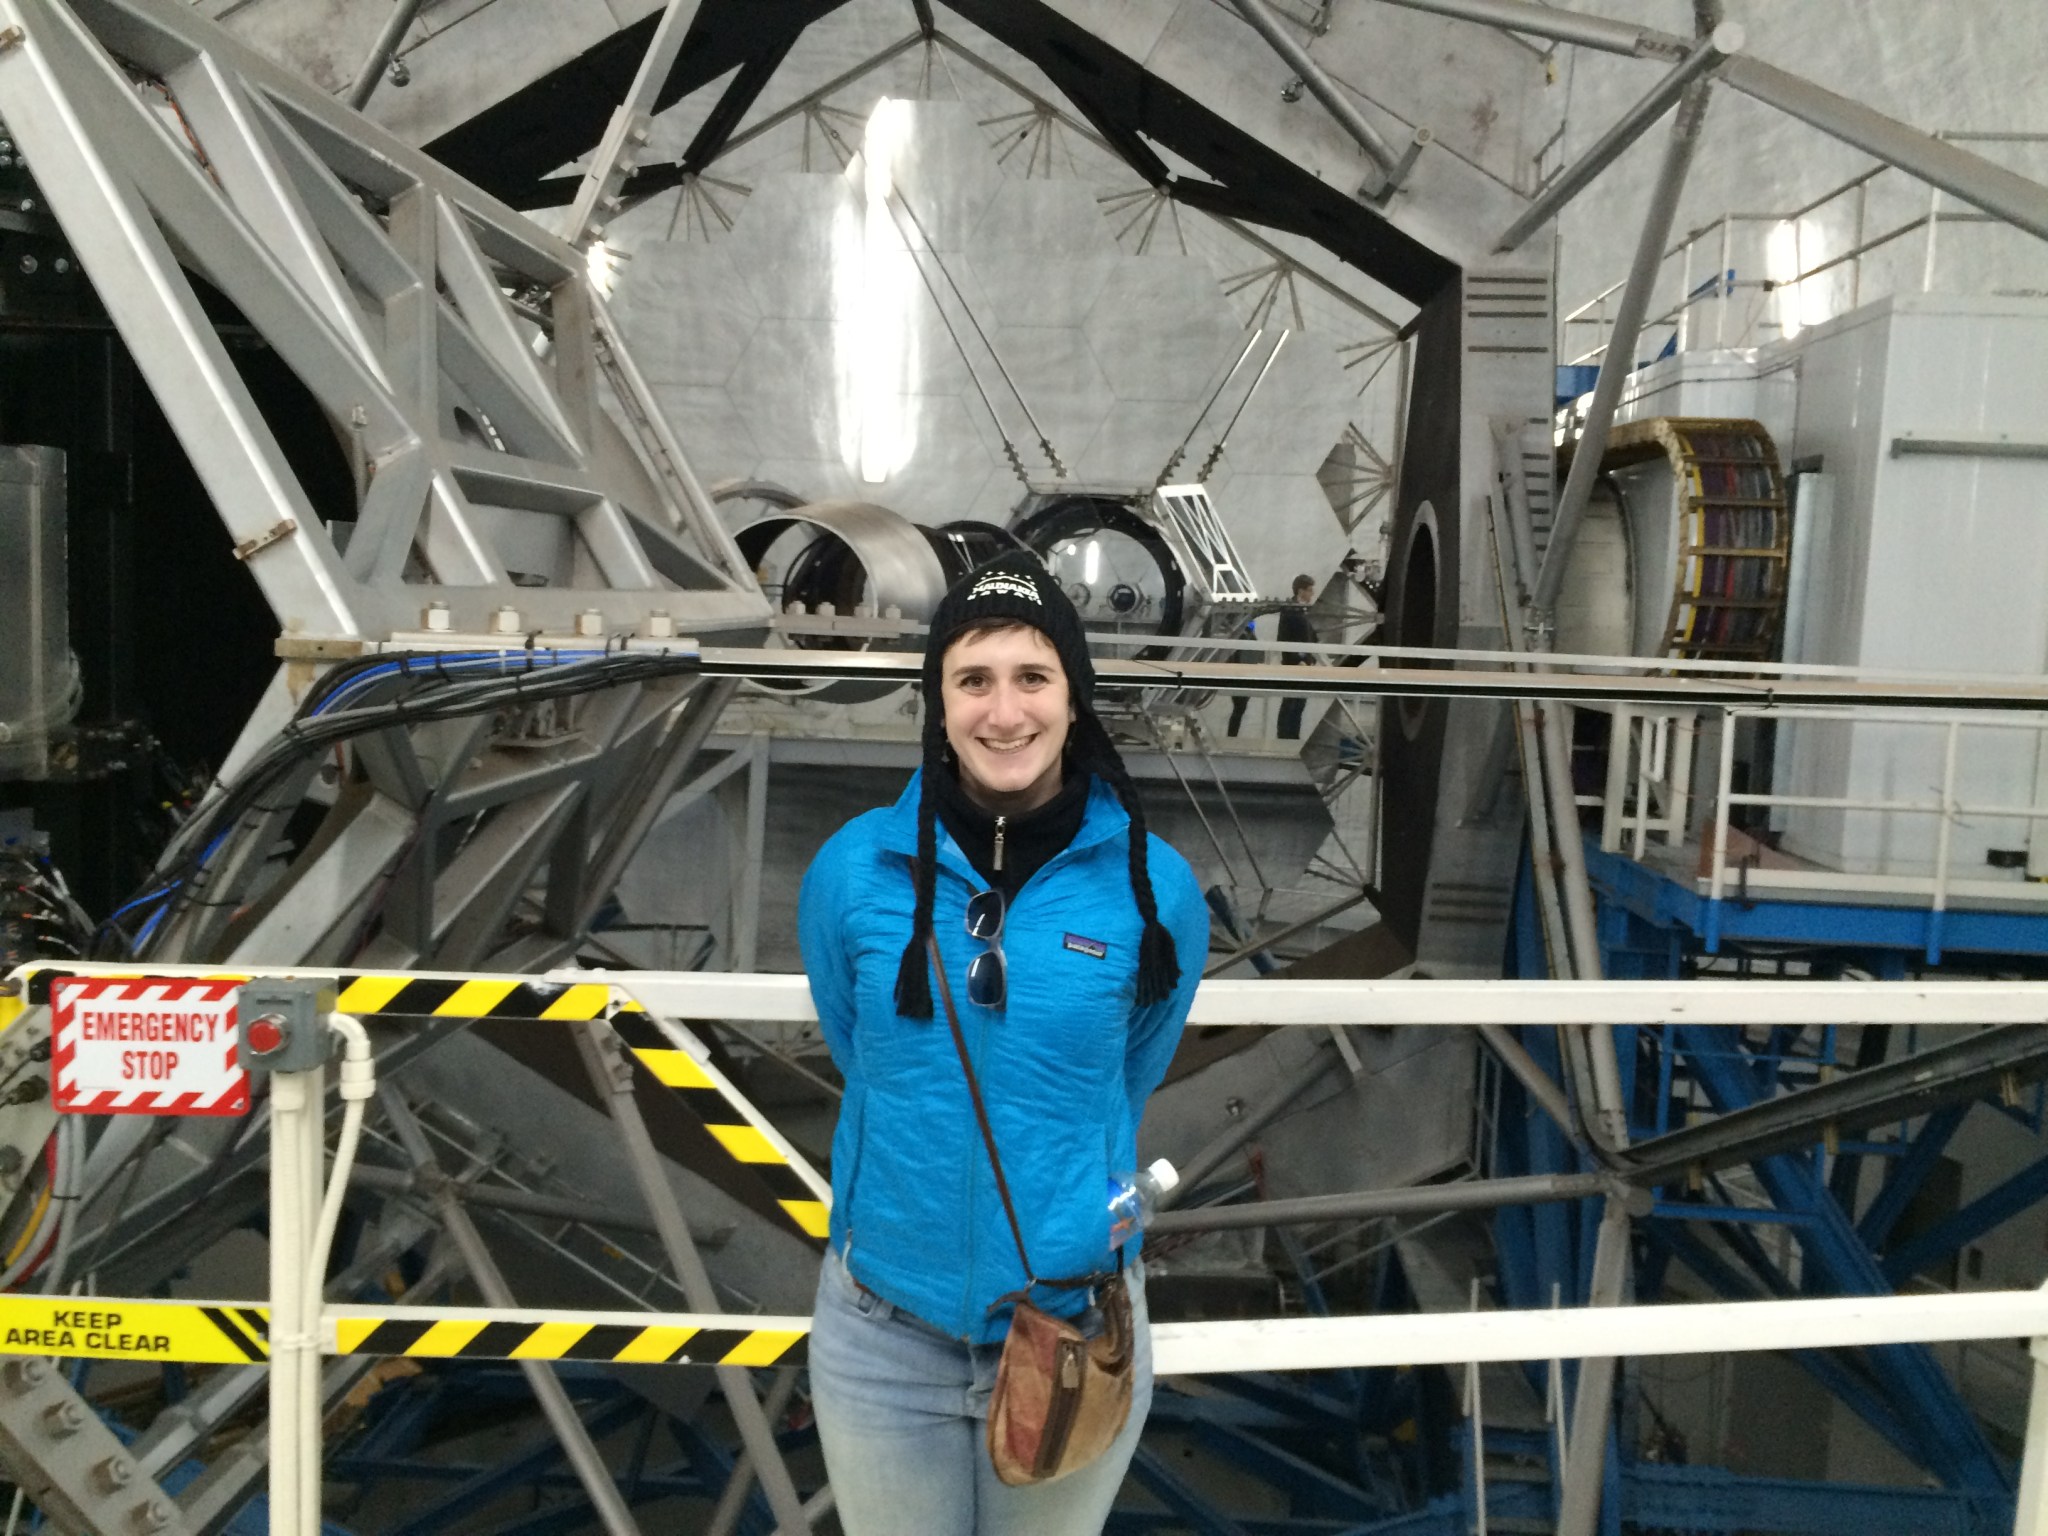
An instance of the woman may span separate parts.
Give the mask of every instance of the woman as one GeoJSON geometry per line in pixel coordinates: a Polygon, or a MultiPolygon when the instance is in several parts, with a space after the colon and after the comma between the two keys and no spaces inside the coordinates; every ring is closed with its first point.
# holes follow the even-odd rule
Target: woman
{"type": "MultiPolygon", "coordinates": [[[[1100,1531],[1132,1453],[1152,1395],[1141,1264],[1122,1268],[1137,1325],[1137,1377],[1130,1420],[1105,1456],[1055,1482],[1015,1488],[998,1482],[984,1440],[988,1400],[1010,1313],[1002,1299],[1026,1285],[950,1030],[934,1013],[929,938],[935,937],[1036,1274],[1061,1279],[1115,1268],[1108,1241],[1107,1178],[1137,1166],[1135,1128],[1174,1051],[1208,947],[1205,901],[1184,859],[1146,831],[1136,795],[1092,704],[1093,672],[1076,610],[1034,557],[1015,553],[973,572],[948,593],[934,616],[924,664],[923,766],[895,805],[858,816],[828,842],[805,876],[799,908],[800,943],[823,1030],[847,1085],[833,1147],[834,1208],[809,1351],[814,1404],[837,1506],[847,1536],[1026,1536],[1100,1531]]],[[[1086,1291],[1038,1287],[1031,1298],[1043,1310],[1072,1318],[1090,1310],[1086,1291]]]]}

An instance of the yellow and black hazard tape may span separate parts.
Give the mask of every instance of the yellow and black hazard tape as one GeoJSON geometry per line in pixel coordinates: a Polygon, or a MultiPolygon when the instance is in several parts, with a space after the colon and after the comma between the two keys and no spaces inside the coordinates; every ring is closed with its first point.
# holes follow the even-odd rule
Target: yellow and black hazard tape
{"type": "Polygon", "coordinates": [[[732,1159],[749,1167],[767,1186],[774,1199],[800,1231],[818,1240],[827,1236],[829,1209],[812,1184],[799,1172],[786,1148],[741,1113],[728,1086],[690,1052],[677,1048],[639,1011],[622,1011],[611,1020],[627,1049],[663,1086],[674,1089],[732,1159]]]}
{"type": "Polygon", "coordinates": [[[245,1364],[269,1359],[268,1312],[262,1307],[225,1303],[184,1303],[126,1299],[0,1296],[0,1353],[192,1363],[245,1364]]]}
{"type": "MultiPolygon", "coordinates": [[[[320,1333],[323,1354],[412,1358],[575,1361],[607,1363],[764,1366],[804,1364],[810,1319],[686,1314],[500,1312],[473,1308],[351,1307],[329,1310],[320,1333]]],[[[0,1295],[0,1354],[238,1365],[269,1360],[268,1308],[240,1303],[0,1295]]]]}
{"type": "Polygon", "coordinates": [[[571,1361],[599,1363],[763,1366],[804,1364],[809,1319],[680,1318],[654,1322],[633,1321],[630,1314],[509,1320],[475,1309],[407,1309],[400,1315],[341,1315],[332,1319],[333,1334],[325,1352],[338,1355],[373,1355],[412,1358],[571,1361]]]}
{"type": "MultiPolygon", "coordinates": [[[[614,990],[604,983],[571,983],[507,977],[474,978],[423,976],[402,972],[334,974],[338,1009],[361,1017],[392,1016],[482,1020],[577,1022],[602,1016],[613,1008],[614,990]]],[[[74,974],[149,976],[152,972],[146,965],[111,970],[74,971],[62,966],[42,966],[26,974],[25,996],[30,1003],[48,1003],[50,982],[74,974]]],[[[255,979],[238,972],[226,970],[204,973],[230,979],[255,979]]],[[[182,968],[173,973],[181,977],[198,973],[182,968]]],[[[323,973],[306,972],[309,980],[323,973]]],[[[621,1004],[637,1011],[638,1004],[621,1004]]]]}
{"type": "Polygon", "coordinates": [[[603,1016],[612,1007],[612,987],[599,983],[555,983],[505,978],[470,979],[413,976],[402,972],[340,976],[336,1008],[359,1017],[390,1015],[485,1020],[576,1022],[603,1016]]]}
{"type": "MultiPolygon", "coordinates": [[[[828,1235],[828,1206],[819,1185],[799,1172],[789,1148],[741,1110],[738,1092],[686,1051],[677,1048],[648,1020],[643,1006],[606,983],[554,982],[536,979],[426,976],[402,972],[337,974],[335,1008],[354,1015],[482,1021],[576,1023],[609,1016],[631,1053],[656,1080],[679,1095],[726,1154],[764,1185],[795,1231],[815,1240],[828,1235]]],[[[29,973],[27,995],[32,1002],[47,1003],[51,980],[72,973],[54,965],[29,973]]],[[[132,974],[149,974],[145,966],[132,974]]]]}

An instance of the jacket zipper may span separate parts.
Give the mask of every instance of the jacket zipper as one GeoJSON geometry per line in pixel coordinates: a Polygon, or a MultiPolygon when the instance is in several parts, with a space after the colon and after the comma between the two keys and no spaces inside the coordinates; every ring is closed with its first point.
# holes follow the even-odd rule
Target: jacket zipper
{"type": "Polygon", "coordinates": [[[994,822],[994,840],[992,862],[992,871],[1001,872],[1004,868],[1005,837],[1007,816],[997,815],[994,822]]]}

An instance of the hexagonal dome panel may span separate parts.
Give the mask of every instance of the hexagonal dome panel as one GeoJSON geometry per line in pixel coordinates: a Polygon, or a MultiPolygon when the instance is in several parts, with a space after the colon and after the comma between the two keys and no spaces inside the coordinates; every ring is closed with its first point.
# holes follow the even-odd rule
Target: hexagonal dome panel
{"type": "Polygon", "coordinates": [[[973,516],[983,486],[992,474],[1011,475],[998,450],[992,450],[968,418],[970,410],[980,411],[978,401],[971,407],[957,395],[901,396],[898,401],[914,445],[907,462],[881,483],[864,485],[862,494],[920,523],[934,525],[973,516]]]}
{"type": "Polygon", "coordinates": [[[854,340],[851,327],[828,321],[771,317],[760,321],[727,386],[764,458],[824,459],[844,458],[846,447],[842,419],[850,392],[842,373],[854,340]]]}
{"type": "Polygon", "coordinates": [[[623,267],[612,307],[621,327],[632,343],[635,357],[649,383],[715,387],[724,384],[746,348],[759,317],[752,289],[732,263],[726,244],[652,242],[640,247],[623,267]]]}
{"type": "Polygon", "coordinates": [[[891,171],[900,202],[914,218],[899,225],[908,245],[921,249],[926,243],[944,254],[965,249],[974,230],[1005,184],[972,112],[963,103],[938,101],[897,101],[890,109],[902,115],[902,128],[891,171]]]}
{"type": "Polygon", "coordinates": [[[734,269],[744,277],[760,316],[803,319],[841,319],[858,301],[863,246],[861,201],[845,175],[788,173],[764,178],[737,217],[725,245],[734,269]]]}
{"type": "Polygon", "coordinates": [[[1212,491],[1218,512],[1232,535],[1251,578],[1263,596],[1285,598],[1295,575],[1307,572],[1320,584],[1337,568],[1349,545],[1314,474],[1253,475],[1238,471],[1227,484],[1212,491]]]}
{"type": "MultiPolygon", "coordinates": [[[[1072,327],[1002,326],[988,334],[1014,385],[1069,472],[1084,457],[1115,397],[1081,331],[1072,327]]],[[[1006,429],[1028,465],[1043,465],[1043,455],[1021,407],[999,376],[983,380],[1006,429]]]]}
{"type": "Polygon", "coordinates": [[[972,274],[988,306],[983,323],[1081,326],[1123,257],[1112,250],[1081,255],[977,248],[961,259],[955,270],[972,274]]]}
{"type": "Polygon", "coordinates": [[[662,383],[650,386],[678,442],[687,444],[691,466],[704,484],[751,475],[760,451],[747,424],[747,418],[728,390],[721,387],[662,383]]]}
{"type": "Polygon", "coordinates": [[[1200,467],[1206,441],[1199,438],[1169,471],[1169,464],[1200,411],[1199,403],[1186,401],[1118,400],[1112,404],[1091,442],[1075,467],[1075,478],[1091,486],[1122,486],[1134,491],[1149,490],[1164,473],[1174,484],[1192,481],[1200,467]]]}
{"type": "Polygon", "coordinates": [[[1309,332],[1292,332],[1253,391],[1251,386],[1266,355],[1265,347],[1257,348],[1212,415],[1221,418],[1206,425],[1211,435],[1244,403],[1230,434],[1224,452],[1240,473],[1283,473],[1321,464],[1331,444],[1341,436],[1351,404],[1346,376],[1328,338],[1309,332]]]}
{"type": "Polygon", "coordinates": [[[1012,179],[1004,181],[975,231],[970,247],[973,252],[1052,255],[1112,254],[1115,250],[1112,233],[1107,227],[1090,184],[1060,179],[1012,179]]]}
{"type": "Polygon", "coordinates": [[[1084,326],[1096,360],[1118,398],[1130,400],[1205,400],[1242,348],[1244,337],[1224,310],[1221,293],[1205,260],[1175,255],[1131,257],[1112,271],[1084,326]]]}

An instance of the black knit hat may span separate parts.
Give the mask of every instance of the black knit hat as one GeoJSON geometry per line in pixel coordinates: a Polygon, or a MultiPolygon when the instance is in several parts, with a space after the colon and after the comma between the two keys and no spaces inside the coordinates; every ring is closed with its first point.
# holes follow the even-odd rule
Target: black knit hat
{"type": "Polygon", "coordinates": [[[936,862],[935,774],[947,772],[941,660],[957,635],[968,626],[995,621],[1019,622],[1043,633],[1059,655],[1076,718],[1068,733],[1068,753],[1072,764],[1101,778],[1113,790],[1129,817],[1128,856],[1131,889],[1143,923],[1137,978],[1137,1002],[1141,1007],[1166,999],[1181,978],[1173,938],[1159,918],[1147,864],[1147,830],[1142,808],[1120,756],[1093,708],[1094,671],[1080,618],[1070,600],[1035,555],[1020,550],[999,557],[963,577],[944,596],[931,621],[923,665],[925,708],[922,742],[923,777],[917,824],[917,852],[912,871],[916,894],[913,929],[901,959],[895,997],[900,1014],[929,1019],[933,1012],[926,943],[932,924],[936,862]]]}

